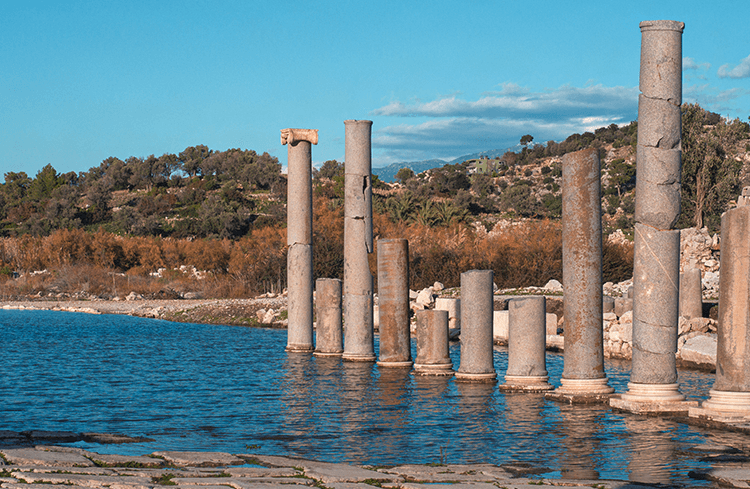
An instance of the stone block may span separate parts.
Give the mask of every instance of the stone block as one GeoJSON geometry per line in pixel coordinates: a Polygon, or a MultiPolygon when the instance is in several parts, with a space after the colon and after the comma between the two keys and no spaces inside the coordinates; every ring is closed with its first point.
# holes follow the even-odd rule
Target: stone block
{"type": "Polygon", "coordinates": [[[546,313],[545,318],[545,325],[546,325],[545,329],[547,335],[556,335],[558,328],[558,319],[556,314],[552,313],[546,313]]]}
{"type": "Polygon", "coordinates": [[[493,337],[497,339],[508,340],[509,326],[509,311],[493,311],[493,337]]]}
{"type": "Polygon", "coordinates": [[[622,317],[627,311],[632,311],[633,307],[633,298],[616,298],[614,301],[614,312],[617,317],[622,317]]]}
{"type": "Polygon", "coordinates": [[[615,299],[612,297],[608,296],[604,296],[603,299],[603,314],[610,313],[614,312],[615,306],[615,299]]]}
{"type": "Polygon", "coordinates": [[[708,366],[712,366],[716,365],[717,353],[717,340],[715,335],[705,334],[700,334],[688,339],[679,351],[680,358],[684,361],[699,365],[708,366]]]}

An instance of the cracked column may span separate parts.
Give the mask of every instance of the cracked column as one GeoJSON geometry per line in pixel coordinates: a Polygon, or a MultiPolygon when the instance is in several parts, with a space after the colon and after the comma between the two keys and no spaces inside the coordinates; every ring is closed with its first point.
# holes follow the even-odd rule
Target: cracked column
{"type": "Polygon", "coordinates": [[[677,345],[679,306],[679,284],[680,232],[674,228],[680,213],[681,143],[682,35],[684,23],[663,20],[640,22],[642,37],[638,126],[634,261],[633,346],[631,375],[627,393],[610,403],[614,407],[636,412],[674,412],[687,411],[688,407],[678,389],[675,356],[677,345]]]}
{"type": "Polygon", "coordinates": [[[360,120],[346,120],[345,125],[345,193],[344,216],[344,281],[343,288],[345,341],[343,359],[351,361],[375,361],[373,331],[373,279],[369,267],[369,255],[373,250],[372,218],[371,155],[371,131],[372,121],[360,120]]]}
{"type": "Polygon", "coordinates": [[[408,279],[409,275],[408,252],[408,239],[379,239],[377,249],[377,259],[379,314],[379,357],[378,366],[385,367],[411,367],[412,363],[411,354],[409,307],[409,292],[408,279]]]}
{"type": "Polygon", "coordinates": [[[703,313],[702,304],[702,269],[693,268],[685,269],[680,275],[679,306],[679,316],[684,317],[689,319],[702,317],[703,313]]]}
{"type": "Polygon", "coordinates": [[[460,366],[455,375],[456,380],[470,382],[494,382],[496,378],[493,355],[493,270],[471,270],[461,274],[461,330],[460,341],[461,347],[460,366]]]}
{"type": "Polygon", "coordinates": [[[417,358],[414,365],[415,371],[418,375],[453,376],[452,364],[449,354],[449,311],[435,309],[431,310],[416,311],[417,358]]]}
{"type": "Polygon", "coordinates": [[[313,356],[328,357],[340,357],[343,352],[342,313],[342,281],[338,279],[326,278],[321,278],[316,280],[315,308],[317,320],[316,337],[316,347],[313,356]]]}
{"type": "Polygon", "coordinates": [[[750,205],[741,205],[724,213],[721,224],[721,269],[719,289],[719,313],[717,333],[717,353],[716,380],[710,392],[710,398],[702,404],[701,408],[691,408],[689,413],[691,417],[705,417],[719,421],[728,421],[750,416],[750,238],[750,205]]]}
{"type": "Polygon", "coordinates": [[[604,370],[603,337],[602,246],[600,176],[600,163],[597,149],[591,148],[564,155],[562,163],[562,221],[563,277],[564,291],[563,314],[565,319],[564,334],[564,367],[560,387],[548,397],[568,401],[572,399],[589,402],[605,401],[614,390],[608,384],[604,370]]]}
{"type": "Polygon", "coordinates": [[[548,382],[549,378],[546,368],[546,301],[543,296],[509,300],[508,305],[509,317],[508,366],[505,378],[505,384],[500,386],[500,390],[509,391],[534,392],[551,390],[552,386],[548,382]]]}
{"type": "Polygon", "coordinates": [[[281,145],[288,145],[288,185],[287,208],[287,242],[288,248],[287,265],[288,313],[288,340],[286,351],[293,352],[313,352],[313,272],[312,249],[312,208],[311,145],[318,143],[318,131],[311,129],[282,129],[281,134],[281,145]]]}

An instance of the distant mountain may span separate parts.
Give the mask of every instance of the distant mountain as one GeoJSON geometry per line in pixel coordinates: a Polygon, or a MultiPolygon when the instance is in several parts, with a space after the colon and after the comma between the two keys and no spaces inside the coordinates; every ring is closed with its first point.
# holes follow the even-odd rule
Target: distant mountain
{"type": "Polygon", "coordinates": [[[492,158],[499,157],[509,151],[517,152],[522,149],[522,145],[517,145],[511,148],[490,150],[462,156],[449,161],[439,159],[435,159],[412,162],[405,162],[393,163],[384,167],[372,168],[372,173],[378,176],[381,181],[390,182],[395,181],[395,176],[398,171],[403,168],[410,168],[417,174],[433,168],[438,168],[450,164],[455,164],[482,157],[492,158]]]}

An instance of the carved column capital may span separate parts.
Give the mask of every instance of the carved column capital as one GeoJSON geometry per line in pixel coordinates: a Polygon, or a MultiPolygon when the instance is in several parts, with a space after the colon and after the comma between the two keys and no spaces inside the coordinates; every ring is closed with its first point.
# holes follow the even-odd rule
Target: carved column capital
{"type": "Polygon", "coordinates": [[[288,144],[293,145],[300,141],[307,141],[314,145],[318,144],[318,129],[296,129],[288,128],[281,130],[281,144],[284,145],[288,144]]]}

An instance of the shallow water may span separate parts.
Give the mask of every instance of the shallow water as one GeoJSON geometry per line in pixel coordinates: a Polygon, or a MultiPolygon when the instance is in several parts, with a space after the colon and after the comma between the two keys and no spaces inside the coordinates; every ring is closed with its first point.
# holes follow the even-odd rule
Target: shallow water
{"type": "MultiPolygon", "coordinates": [[[[176,323],[125,316],[1,310],[0,335],[3,344],[0,384],[0,429],[19,431],[30,429],[107,432],[154,438],[155,442],[121,445],[76,444],[101,453],[145,454],[158,450],[192,450],[287,455],[322,460],[377,464],[486,462],[497,464],[524,462],[547,470],[544,477],[611,478],[650,482],[697,483],[686,475],[692,470],[709,467],[699,446],[710,444],[745,446],[749,438],[744,435],[705,430],[662,419],[614,413],[604,406],[571,406],[544,400],[540,394],[501,394],[495,385],[460,384],[451,379],[416,377],[406,371],[284,352],[287,331],[281,330],[176,323]]],[[[705,399],[714,375],[683,370],[679,375],[683,392],[693,399],[705,399]]],[[[629,373],[629,362],[606,362],[607,375],[618,392],[625,391],[629,373]]],[[[563,355],[548,353],[547,366],[553,383],[558,383],[563,367],[563,355]]],[[[507,349],[497,347],[493,358],[501,380],[507,365],[507,349]]],[[[450,348],[455,367],[459,365],[459,345],[450,348]]]]}

